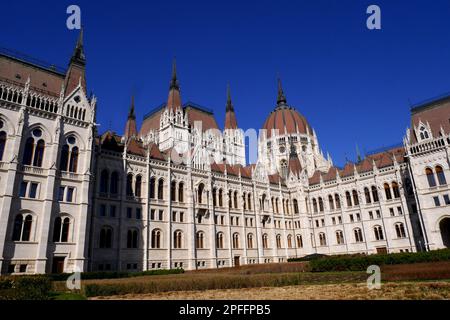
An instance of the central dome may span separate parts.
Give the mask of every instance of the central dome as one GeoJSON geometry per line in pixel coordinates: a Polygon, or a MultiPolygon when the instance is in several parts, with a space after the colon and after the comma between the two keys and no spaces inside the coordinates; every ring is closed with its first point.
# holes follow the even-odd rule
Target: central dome
{"type": "Polygon", "coordinates": [[[301,133],[299,134],[308,134],[312,135],[313,131],[311,127],[304,116],[300,114],[297,110],[287,105],[287,102],[282,89],[280,80],[278,80],[278,92],[277,107],[270,114],[266,120],[263,126],[267,133],[267,138],[271,138],[273,130],[277,130],[280,135],[301,133]]]}

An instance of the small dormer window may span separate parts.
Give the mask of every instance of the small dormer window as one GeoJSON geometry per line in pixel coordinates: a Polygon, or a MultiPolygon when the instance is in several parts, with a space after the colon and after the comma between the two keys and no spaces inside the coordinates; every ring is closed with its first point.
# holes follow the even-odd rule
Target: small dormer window
{"type": "Polygon", "coordinates": [[[81,101],[79,96],[78,95],[74,97],[74,101],[77,103],[79,103],[81,101]]]}
{"type": "Polygon", "coordinates": [[[421,126],[419,130],[420,139],[423,140],[429,139],[429,137],[430,137],[427,129],[423,126],[421,126]]]}
{"type": "Polygon", "coordinates": [[[43,87],[47,87],[47,86],[46,82],[43,82],[42,85],[43,87]]]}

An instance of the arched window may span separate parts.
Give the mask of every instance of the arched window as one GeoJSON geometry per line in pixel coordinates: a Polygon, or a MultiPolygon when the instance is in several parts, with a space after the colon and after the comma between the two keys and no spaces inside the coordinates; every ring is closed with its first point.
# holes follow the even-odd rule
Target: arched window
{"type": "Polygon", "coordinates": [[[344,244],[344,240],[343,231],[339,230],[337,231],[336,232],[336,240],[338,245],[340,245],[344,244]]]}
{"type": "Polygon", "coordinates": [[[324,210],[324,205],[322,197],[319,197],[318,200],[319,204],[319,208],[320,212],[323,212],[324,210]]]}
{"type": "Polygon", "coordinates": [[[372,186],[371,188],[372,194],[373,202],[378,202],[379,200],[379,198],[377,188],[376,186],[372,186]]]}
{"type": "Polygon", "coordinates": [[[247,210],[247,205],[246,196],[246,192],[243,192],[242,197],[242,202],[244,211],[245,210],[247,210]]]}
{"type": "Polygon", "coordinates": [[[302,237],[301,235],[297,235],[297,247],[299,248],[303,248],[303,242],[302,237]]]}
{"type": "Polygon", "coordinates": [[[107,170],[105,169],[103,170],[102,171],[100,177],[100,193],[105,194],[107,194],[108,190],[108,185],[109,175],[107,170]]]}
{"type": "Polygon", "coordinates": [[[384,185],[385,195],[387,200],[393,199],[392,198],[391,192],[389,184],[385,183],[384,185]]]}
{"type": "Polygon", "coordinates": [[[131,248],[135,249],[138,248],[138,231],[134,229],[129,229],[127,232],[127,248],[131,248]]]}
{"type": "Polygon", "coordinates": [[[178,202],[184,202],[184,183],[182,182],[180,182],[178,186],[178,202]]]}
{"type": "Polygon", "coordinates": [[[100,232],[100,236],[99,247],[102,248],[111,248],[112,246],[112,229],[109,227],[103,227],[100,232]]]}
{"type": "Polygon", "coordinates": [[[177,230],[174,232],[174,236],[173,243],[175,249],[181,249],[182,247],[182,232],[181,230],[177,230]]]}
{"type": "Polygon", "coordinates": [[[370,204],[371,202],[370,192],[368,188],[366,187],[365,186],[364,191],[366,204],[370,204]]]}
{"type": "Polygon", "coordinates": [[[30,241],[32,227],[33,219],[31,214],[18,214],[15,219],[14,224],[13,237],[13,241],[30,241]]]}
{"type": "Polygon", "coordinates": [[[231,194],[233,194],[232,190],[229,190],[228,193],[228,207],[231,208],[233,207],[232,200],[233,195],[231,194]]]}
{"type": "Polygon", "coordinates": [[[289,234],[287,237],[287,242],[288,248],[292,248],[292,235],[289,234]]]}
{"type": "Polygon", "coordinates": [[[261,207],[264,212],[265,210],[265,208],[266,196],[267,195],[263,194],[261,200],[261,207]]]}
{"type": "Polygon", "coordinates": [[[359,201],[358,194],[356,190],[352,190],[353,202],[354,205],[359,205],[359,201]]]}
{"type": "Polygon", "coordinates": [[[53,238],[53,242],[68,242],[70,225],[70,219],[66,216],[63,220],[60,216],[55,219],[54,225],[53,238]]]}
{"type": "Polygon", "coordinates": [[[399,198],[400,196],[399,186],[397,182],[393,182],[392,185],[392,187],[394,198],[399,198]]]}
{"type": "Polygon", "coordinates": [[[398,238],[405,238],[406,236],[405,227],[404,229],[404,224],[402,223],[396,223],[395,226],[396,233],[398,238]]]}
{"type": "MultiPolygon", "coordinates": [[[[110,193],[113,195],[117,195],[119,192],[119,175],[117,171],[114,171],[111,175],[110,189],[110,193]]],[[[107,175],[106,178],[107,180],[107,175]]],[[[107,183],[106,181],[105,183],[107,183]]]]}
{"type": "Polygon", "coordinates": [[[157,249],[161,248],[162,238],[162,231],[158,229],[154,229],[152,230],[151,241],[151,248],[157,249]]]}
{"type": "Polygon", "coordinates": [[[223,245],[224,241],[223,240],[224,236],[222,232],[218,232],[216,235],[216,247],[219,249],[223,249],[223,245]]]}
{"type": "Polygon", "coordinates": [[[23,157],[23,164],[26,165],[31,165],[32,163],[33,154],[34,148],[34,141],[33,137],[29,137],[26,141],[25,146],[23,157]]]}
{"type": "Polygon", "coordinates": [[[348,191],[345,193],[346,195],[347,206],[350,207],[352,206],[351,196],[349,191],[348,191]]]}
{"type": "Polygon", "coordinates": [[[299,213],[299,208],[297,199],[295,199],[293,200],[294,208],[294,213],[297,214],[299,213]]]}
{"type": "Polygon", "coordinates": [[[441,185],[445,185],[447,184],[446,181],[445,174],[442,167],[440,166],[436,166],[435,169],[439,184],[441,185]]]}
{"type": "Polygon", "coordinates": [[[320,246],[326,246],[327,244],[326,237],[325,233],[321,232],[320,234],[319,232],[319,240],[320,246]]]}
{"type": "Polygon", "coordinates": [[[126,195],[130,197],[133,196],[133,190],[132,186],[133,182],[133,176],[130,172],[128,175],[127,173],[126,190],[126,195]]]}
{"type": "Polygon", "coordinates": [[[429,186],[430,187],[435,187],[436,185],[436,183],[434,175],[432,169],[426,167],[425,172],[426,173],[429,186]]]}
{"type": "Polygon", "coordinates": [[[330,210],[333,211],[335,207],[334,204],[333,198],[332,195],[330,195],[328,196],[329,206],[330,210]]]}
{"type": "Polygon", "coordinates": [[[247,197],[248,205],[248,210],[252,210],[252,206],[251,201],[252,197],[251,199],[251,193],[248,193],[247,197]]]}
{"type": "Polygon", "coordinates": [[[277,197],[275,200],[275,209],[276,213],[277,213],[281,212],[279,210],[279,200],[277,197]]]}
{"type": "Polygon", "coordinates": [[[268,236],[267,234],[263,234],[262,239],[263,244],[263,248],[266,249],[268,248],[268,236]]]}
{"type": "Polygon", "coordinates": [[[253,234],[249,233],[248,235],[247,233],[247,248],[249,249],[253,249],[253,234]]]}
{"type": "Polygon", "coordinates": [[[76,146],[72,148],[70,155],[69,172],[77,172],[78,163],[79,151],[78,146],[77,148],[76,146]]]}
{"type": "Polygon", "coordinates": [[[202,183],[200,183],[198,187],[198,191],[197,195],[198,203],[203,203],[203,198],[204,184],[202,183]]]}
{"type": "Polygon", "coordinates": [[[362,230],[359,228],[355,228],[354,231],[355,241],[358,242],[363,242],[362,230]]]}
{"type": "Polygon", "coordinates": [[[217,189],[215,186],[212,191],[212,195],[213,205],[215,208],[217,205],[217,189]]]}
{"type": "Polygon", "coordinates": [[[40,139],[37,143],[36,146],[33,163],[33,166],[38,167],[42,167],[43,158],[44,156],[45,144],[44,140],[40,139]]]}
{"type": "Polygon", "coordinates": [[[234,208],[237,209],[238,209],[238,192],[236,191],[235,190],[233,199],[234,201],[234,208]]]}
{"type": "Polygon", "coordinates": [[[280,249],[282,246],[281,240],[281,236],[282,235],[278,234],[276,236],[276,244],[278,249],[280,249]]]}
{"type": "Polygon", "coordinates": [[[340,197],[338,194],[335,194],[335,199],[336,209],[340,209],[341,208],[340,197]]]}
{"type": "Polygon", "coordinates": [[[135,185],[135,196],[137,197],[141,197],[141,189],[142,181],[142,177],[143,176],[140,175],[136,176],[135,185]]]}
{"type": "Polygon", "coordinates": [[[318,212],[317,201],[314,197],[312,200],[313,204],[313,209],[314,213],[317,213],[318,212]]]}
{"type": "Polygon", "coordinates": [[[171,201],[176,201],[176,181],[172,181],[171,184],[170,195],[171,193],[171,201]]]}
{"type": "Polygon", "coordinates": [[[62,171],[67,171],[68,164],[69,158],[69,147],[66,143],[61,149],[60,164],[59,169],[62,171]]]}
{"type": "Polygon", "coordinates": [[[240,248],[239,234],[238,233],[234,233],[233,236],[233,249],[237,249],[240,248]]]}
{"type": "Polygon", "coordinates": [[[375,239],[379,241],[380,240],[384,240],[384,238],[383,231],[381,226],[375,226],[374,229],[375,239]]]}
{"type": "Polygon", "coordinates": [[[164,200],[164,181],[162,178],[158,180],[158,199],[162,200],[163,198],[164,200]]]}
{"type": "Polygon", "coordinates": [[[0,133],[0,161],[4,160],[3,159],[3,156],[5,148],[6,142],[7,137],[6,132],[2,131],[0,133]]]}
{"type": "Polygon", "coordinates": [[[219,206],[222,207],[223,207],[223,190],[221,189],[219,189],[219,199],[218,203],[219,201],[219,206]]]}
{"type": "Polygon", "coordinates": [[[151,177],[150,180],[149,186],[150,192],[150,197],[151,199],[155,199],[155,191],[156,179],[155,177],[151,177]]]}
{"type": "Polygon", "coordinates": [[[200,231],[196,233],[196,248],[199,249],[203,249],[204,247],[204,233],[201,231],[200,231]]]}
{"type": "Polygon", "coordinates": [[[425,127],[423,126],[421,126],[419,130],[420,139],[423,140],[427,139],[429,138],[429,134],[425,127]]]}

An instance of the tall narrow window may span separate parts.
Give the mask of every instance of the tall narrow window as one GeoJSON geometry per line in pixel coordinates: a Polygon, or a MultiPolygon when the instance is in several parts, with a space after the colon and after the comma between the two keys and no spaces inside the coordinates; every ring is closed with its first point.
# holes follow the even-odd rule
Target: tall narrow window
{"type": "Polygon", "coordinates": [[[34,146],[34,139],[31,137],[30,137],[26,140],[23,158],[23,164],[26,165],[31,165],[32,163],[33,152],[34,146]]]}
{"type": "Polygon", "coordinates": [[[238,233],[234,233],[233,236],[233,248],[235,249],[239,248],[240,244],[239,243],[239,235],[238,233]]]}
{"type": "Polygon", "coordinates": [[[370,204],[371,202],[370,192],[368,188],[366,187],[365,186],[364,191],[366,204],[370,204]]]}
{"type": "Polygon", "coordinates": [[[385,183],[384,185],[385,195],[387,200],[393,199],[392,198],[392,196],[389,184],[385,183]]]}
{"type": "Polygon", "coordinates": [[[6,143],[6,132],[2,131],[0,133],[0,161],[2,161],[6,143]]]}
{"type": "MultiPolygon", "coordinates": [[[[110,189],[110,193],[113,195],[117,195],[119,191],[119,175],[117,171],[114,171],[111,175],[110,189]]],[[[105,183],[107,183],[106,181],[105,183]]]]}
{"type": "Polygon", "coordinates": [[[302,248],[303,246],[303,242],[302,237],[301,235],[297,235],[297,246],[298,248],[302,248]]]}
{"type": "Polygon", "coordinates": [[[402,223],[397,223],[396,225],[395,223],[395,227],[396,233],[398,238],[405,238],[406,236],[405,227],[404,229],[404,224],[402,223]]]}
{"type": "Polygon", "coordinates": [[[323,212],[324,210],[324,205],[322,197],[320,197],[318,198],[319,204],[319,208],[320,212],[323,212]]]}
{"type": "Polygon", "coordinates": [[[346,194],[345,192],[346,196],[347,206],[350,207],[352,206],[352,202],[350,192],[347,191],[346,194]]]}
{"type": "Polygon", "coordinates": [[[397,182],[393,182],[392,185],[392,187],[394,198],[400,198],[400,195],[399,186],[397,182]]]}
{"type": "Polygon", "coordinates": [[[54,224],[53,241],[54,242],[60,242],[61,234],[62,219],[59,217],[58,216],[55,220],[54,224]]]}
{"type": "Polygon", "coordinates": [[[247,197],[248,203],[248,210],[252,210],[251,197],[251,193],[248,193],[247,197]]]}
{"type": "Polygon", "coordinates": [[[379,200],[377,188],[376,186],[372,186],[371,188],[372,194],[373,202],[378,202],[379,200]]]}
{"type": "Polygon", "coordinates": [[[184,183],[182,182],[180,182],[178,186],[178,201],[180,202],[184,202],[184,183]]]}
{"type": "Polygon", "coordinates": [[[354,205],[359,205],[359,199],[358,194],[356,190],[354,190],[352,191],[353,201],[354,205]]]}
{"type": "Polygon", "coordinates": [[[23,223],[23,216],[22,214],[18,214],[15,219],[14,223],[13,236],[13,241],[20,241],[21,239],[23,223]]]}
{"type": "Polygon", "coordinates": [[[217,232],[216,239],[216,247],[219,249],[223,249],[223,233],[219,232],[218,234],[217,232]]]}
{"type": "Polygon", "coordinates": [[[253,249],[253,234],[249,233],[247,236],[247,245],[248,249],[253,249]]]}
{"type": "Polygon", "coordinates": [[[150,180],[149,189],[150,187],[150,198],[153,199],[155,198],[155,187],[156,181],[155,177],[151,177],[150,180]]]}
{"type": "Polygon", "coordinates": [[[202,182],[198,187],[198,193],[197,195],[198,203],[203,203],[203,197],[204,185],[202,182]]]}
{"type": "Polygon", "coordinates": [[[154,229],[153,231],[152,229],[151,247],[155,249],[157,249],[161,248],[161,237],[162,235],[160,230],[158,229],[154,229]]]}
{"type": "Polygon", "coordinates": [[[25,218],[23,226],[22,236],[21,241],[30,241],[31,232],[32,228],[32,217],[31,215],[27,215],[25,218]]]}
{"type": "Polygon", "coordinates": [[[262,238],[263,242],[263,248],[266,249],[268,248],[268,236],[267,234],[263,234],[262,238]]]}
{"type": "Polygon", "coordinates": [[[203,249],[204,247],[204,233],[200,231],[198,233],[197,231],[196,238],[196,248],[199,249],[203,249]]]}
{"type": "Polygon", "coordinates": [[[71,151],[70,156],[69,172],[77,172],[78,162],[78,158],[79,154],[78,147],[74,146],[71,151]]]}
{"type": "Polygon", "coordinates": [[[448,184],[446,182],[445,174],[442,167],[440,166],[436,166],[435,168],[438,181],[440,185],[444,185],[448,184]]]}
{"type": "Polygon", "coordinates": [[[102,169],[100,180],[100,193],[105,194],[107,194],[108,190],[108,185],[109,177],[108,172],[105,168],[103,171],[102,169]]]}
{"type": "Polygon", "coordinates": [[[62,223],[61,238],[61,242],[68,242],[69,238],[70,220],[68,217],[64,218],[64,219],[62,223]]]}
{"type": "Polygon", "coordinates": [[[61,149],[60,164],[59,169],[62,171],[67,171],[68,164],[69,158],[69,147],[66,143],[61,149]]]}
{"type": "Polygon", "coordinates": [[[341,208],[340,197],[338,194],[335,194],[335,199],[336,209],[340,209],[341,208]]]}
{"type": "Polygon", "coordinates": [[[299,213],[299,208],[297,199],[295,199],[293,200],[294,208],[294,213],[297,214],[299,213]]]}
{"type": "Polygon", "coordinates": [[[223,207],[223,190],[221,189],[219,189],[219,199],[218,203],[219,201],[219,206],[222,207],[223,207]]]}
{"type": "Polygon", "coordinates": [[[164,198],[164,194],[163,190],[164,186],[164,181],[163,179],[159,179],[158,184],[158,199],[162,200],[164,198]]]}
{"type": "Polygon", "coordinates": [[[176,181],[172,181],[171,184],[171,190],[170,188],[171,196],[171,201],[176,201],[176,181]]]}
{"type": "Polygon", "coordinates": [[[361,229],[360,228],[356,228],[355,230],[354,228],[355,241],[358,242],[363,242],[363,238],[361,229]]]}
{"type": "Polygon", "coordinates": [[[328,196],[329,206],[330,210],[333,211],[335,207],[334,204],[333,198],[332,195],[330,195],[328,196]]]}
{"type": "Polygon", "coordinates": [[[179,230],[178,230],[174,232],[174,247],[175,249],[179,249],[182,248],[182,232],[179,230]]]}
{"type": "Polygon", "coordinates": [[[317,213],[318,212],[317,201],[314,197],[312,200],[313,204],[313,209],[314,213],[317,213]]]}
{"type": "Polygon", "coordinates": [[[127,176],[126,187],[126,195],[130,197],[131,196],[133,196],[133,190],[132,186],[133,180],[133,176],[130,172],[127,176]]]}
{"type": "Polygon", "coordinates": [[[37,143],[36,146],[33,163],[33,166],[40,167],[42,167],[43,158],[44,156],[45,144],[44,140],[40,139],[37,143]]]}
{"type": "Polygon", "coordinates": [[[233,197],[234,201],[234,208],[237,209],[238,207],[238,193],[236,190],[234,193],[234,199],[233,197]]]}
{"type": "Polygon", "coordinates": [[[429,186],[430,187],[435,187],[436,185],[436,183],[434,175],[432,169],[428,168],[426,168],[425,173],[426,173],[429,186]]]}
{"type": "Polygon", "coordinates": [[[135,196],[137,197],[141,197],[141,189],[142,181],[142,177],[143,176],[140,175],[136,176],[135,185],[135,196]]]}

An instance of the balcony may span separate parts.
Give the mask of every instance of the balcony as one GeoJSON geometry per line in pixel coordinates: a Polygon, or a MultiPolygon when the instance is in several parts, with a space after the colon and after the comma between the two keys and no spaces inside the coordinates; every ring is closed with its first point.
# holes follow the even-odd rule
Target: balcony
{"type": "Polygon", "coordinates": [[[31,166],[27,165],[23,165],[21,169],[22,172],[25,173],[37,175],[47,175],[47,169],[44,169],[40,167],[31,166]]]}

